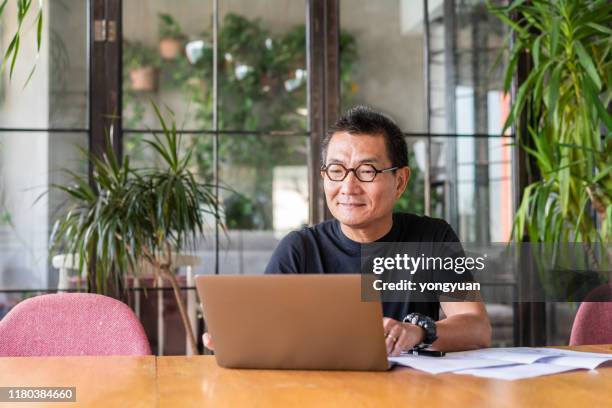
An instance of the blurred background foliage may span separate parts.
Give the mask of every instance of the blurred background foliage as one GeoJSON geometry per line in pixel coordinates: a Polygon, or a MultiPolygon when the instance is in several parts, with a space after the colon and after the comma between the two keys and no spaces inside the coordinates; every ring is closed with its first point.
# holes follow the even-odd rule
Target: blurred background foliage
{"type": "MultiPolygon", "coordinates": [[[[297,137],[307,135],[307,93],[306,30],[304,25],[298,25],[282,33],[273,33],[264,28],[260,20],[229,13],[224,18],[219,29],[218,87],[218,126],[224,133],[218,140],[219,157],[221,169],[236,165],[247,169],[258,185],[255,194],[224,193],[223,203],[228,228],[243,229],[272,229],[272,183],[274,166],[290,165],[306,156],[306,145],[297,137]]],[[[177,91],[188,108],[188,116],[184,121],[197,129],[208,131],[213,130],[213,57],[212,36],[211,32],[202,32],[186,48],[186,52],[169,61],[155,56],[157,50],[135,42],[124,42],[124,113],[123,126],[127,129],[138,129],[142,127],[149,99],[156,96],[158,104],[164,105],[163,95],[177,91]],[[156,73],[155,86],[149,92],[137,91],[130,87],[130,71],[140,66],[152,66],[156,73]]],[[[357,88],[354,79],[356,67],[359,61],[358,45],[354,36],[343,30],[340,34],[340,76],[344,107],[352,106],[357,88]]],[[[213,178],[214,137],[190,137],[190,145],[194,150],[193,171],[207,181],[213,178]]],[[[395,209],[423,213],[423,192],[422,179],[415,165],[412,175],[412,182],[395,209]]],[[[159,20],[160,40],[165,27],[172,26],[172,36],[176,38],[190,38],[171,15],[165,14],[159,20]]],[[[142,154],[141,143],[144,136],[131,134],[125,141],[126,153],[137,156],[142,154]]]]}

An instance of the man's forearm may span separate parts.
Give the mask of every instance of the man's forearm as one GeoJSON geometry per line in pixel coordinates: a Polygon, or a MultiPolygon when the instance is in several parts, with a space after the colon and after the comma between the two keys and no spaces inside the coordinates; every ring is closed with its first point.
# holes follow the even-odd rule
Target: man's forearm
{"type": "Polygon", "coordinates": [[[468,350],[489,347],[491,342],[491,328],[490,323],[487,317],[481,315],[469,313],[453,315],[437,322],[437,335],[438,339],[431,346],[438,350],[447,352],[468,350]]]}

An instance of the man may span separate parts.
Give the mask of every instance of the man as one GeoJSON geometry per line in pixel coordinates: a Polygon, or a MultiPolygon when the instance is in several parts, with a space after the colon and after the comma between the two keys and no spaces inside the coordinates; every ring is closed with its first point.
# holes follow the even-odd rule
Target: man
{"type": "MultiPolygon", "coordinates": [[[[375,242],[458,242],[456,235],[446,221],[409,214],[393,214],[394,205],[406,188],[410,176],[406,143],[398,126],[385,116],[365,107],[357,107],[350,110],[331,127],[322,144],[322,175],[327,205],[334,219],[288,234],[279,244],[272,256],[265,273],[360,273],[361,244],[375,242]]],[[[441,351],[455,351],[489,347],[492,329],[484,306],[480,301],[442,301],[433,303],[413,302],[383,302],[383,323],[388,353],[393,356],[417,346],[430,346],[441,351]],[[440,305],[446,317],[437,323],[440,305]]],[[[212,350],[213,344],[210,335],[204,334],[204,345],[212,350]]]]}

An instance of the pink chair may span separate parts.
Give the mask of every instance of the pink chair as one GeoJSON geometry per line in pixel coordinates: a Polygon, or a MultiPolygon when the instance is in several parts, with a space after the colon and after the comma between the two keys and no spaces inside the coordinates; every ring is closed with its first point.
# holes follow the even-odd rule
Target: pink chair
{"type": "Polygon", "coordinates": [[[612,286],[608,285],[604,285],[595,289],[587,295],[585,300],[579,307],[573,323],[569,345],[599,344],[612,344],[612,286]]]}
{"type": "Polygon", "coordinates": [[[140,321],[126,304],[106,296],[83,293],[59,293],[38,296],[24,300],[15,306],[0,322],[0,356],[63,356],[86,355],[151,355],[151,349],[140,321]]]}

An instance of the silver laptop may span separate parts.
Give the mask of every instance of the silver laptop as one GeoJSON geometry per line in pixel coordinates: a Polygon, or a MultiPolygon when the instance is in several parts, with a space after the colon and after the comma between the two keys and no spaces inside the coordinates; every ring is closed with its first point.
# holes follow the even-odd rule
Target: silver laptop
{"type": "Polygon", "coordinates": [[[361,302],[361,275],[338,274],[334,275],[306,274],[301,275],[264,275],[200,276],[196,277],[197,290],[202,303],[207,330],[212,335],[217,363],[221,366],[232,368],[339,370],[357,370],[380,371],[389,369],[383,331],[381,302],[361,302]]]}

